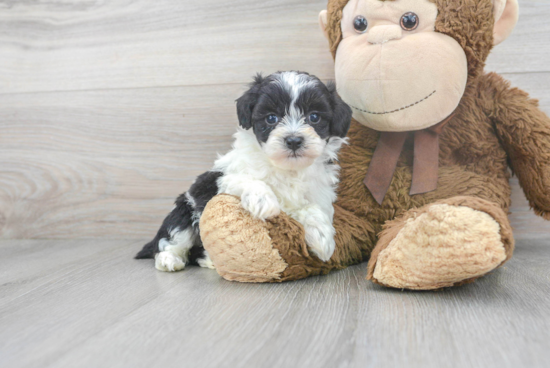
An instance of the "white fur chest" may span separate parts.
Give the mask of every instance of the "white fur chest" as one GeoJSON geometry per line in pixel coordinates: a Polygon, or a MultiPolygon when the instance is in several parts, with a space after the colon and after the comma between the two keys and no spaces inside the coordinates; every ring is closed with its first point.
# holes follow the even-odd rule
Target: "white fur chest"
{"type": "MultiPolygon", "coordinates": [[[[333,214],[332,204],[336,198],[335,189],[338,182],[338,165],[326,163],[327,159],[326,155],[320,157],[310,166],[300,171],[280,169],[274,166],[264,154],[255,137],[250,131],[239,130],[235,135],[236,139],[232,150],[217,160],[214,166],[214,170],[222,171],[224,175],[218,180],[219,193],[224,193],[241,196],[245,187],[260,182],[265,183],[273,192],[277,198],[281,209],[292,217],[294,213],[310,205],[318,205],[331,219],[333,214]]],[[[341,141],[336,148],[340,147],[341,141]]]]}

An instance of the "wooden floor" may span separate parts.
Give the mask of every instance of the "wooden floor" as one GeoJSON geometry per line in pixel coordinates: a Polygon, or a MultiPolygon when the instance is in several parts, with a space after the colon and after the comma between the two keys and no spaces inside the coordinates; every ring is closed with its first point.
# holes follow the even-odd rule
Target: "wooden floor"
{"type": "MultiPolygon", "coordinates": [[[[228,3],[220,0],[94,0],[0,1],[0,367],[164,367],[362,367],[550,367],[550,224],[532,214],[515,178],[510,218],[518,241],[515,257],[504,267],[471,285],[438,292],[405,292],[381,288],[365,281],[365,264],[322,277],[278,285],[252,285],[226,282],[211,270],[192,268],[172,275],[155,271],[151,262],[132,260],[133,254],[156,229],[177,194],[185,190],[197,175],[210,167],[217,153],[228,151],[236,124],[234,101],[255,72],[270,73],[279,70],[305,70],[326,80],[333,78],[333,62],[317,24],[317,15],[326,5],[326,0],[238,0],[228,3]]],[[[541,109],[550,114],[550,0],[519,0],[521,11],[520,23],[510,38],[494,50],[486,65],[540,100],[541,109]]]]}
{"type": "Polygon", "coordinates": [[[0,367],[148,367],[270,367],[389,367],[466,367],[470,368],[515,367],[548,367],[550,332],[550,242],[546,240],[521,239],[514,258],[507,266],[470,285],[438,292],[406,292],[382,288],[367,281],[364,264],[328,275],[284,284],[244,284],[224,281],[212,270],[194,267],[172,274],[153,271],[152,261],[130,260],[140,242],[100,240],[57,241],[37,240],[1,241],[0,280],[0,367]]]}

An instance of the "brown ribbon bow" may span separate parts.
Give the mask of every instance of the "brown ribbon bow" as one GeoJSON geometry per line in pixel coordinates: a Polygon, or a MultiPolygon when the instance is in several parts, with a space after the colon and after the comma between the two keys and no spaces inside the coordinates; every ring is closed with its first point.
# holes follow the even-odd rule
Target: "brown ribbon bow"
{"type": "MultiPolygon", "coordinates": [[[[410,191],[410,195],[426,193],[437,189],[439,158],[439,137],[444,127],[452,118],[453,114],[437,125],[426,129],[414,132],[414,157],[412,183],[410,191]]],[[[407,137],[411,132],[382,132],[367,172],[364,183],[375,199],[377,203],[381,205],[391,183],[404,144],[407,137]]]]}

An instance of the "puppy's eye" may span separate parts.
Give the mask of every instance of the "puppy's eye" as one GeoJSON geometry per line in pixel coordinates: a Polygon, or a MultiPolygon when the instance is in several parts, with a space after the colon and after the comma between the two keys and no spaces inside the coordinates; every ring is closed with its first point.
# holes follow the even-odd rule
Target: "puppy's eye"
{"type": "Polygon", "coordinates": [[[278,123],[279,121],[279,117],[274,114],[271,114],[267,116],[265,120],[267,124],[272,125],[274,125],[278,123]]]}
{"type": "Polygon", "coordinates": [[[415,13],[411,12],[408,12],[403,15],[400,22],[401,26],[404,30],[409,31],[415,30],[418,26],[419,25],[419,21],[418,17],[415,13]]]}
{"type": "Polygon", "coordinates": [[[367,20],[364,16],[360,15],[356,17],[355,18],[353,22],[354,28],[358,33],[363,33],[367,30],[368,24],[367,20]]]}
{"type": "Polygon", "coordinates": [[[320,115],[316,113],[311,113],[308,118],[310,123],[315,124],[319,123],[321,119],[320,115]]]}

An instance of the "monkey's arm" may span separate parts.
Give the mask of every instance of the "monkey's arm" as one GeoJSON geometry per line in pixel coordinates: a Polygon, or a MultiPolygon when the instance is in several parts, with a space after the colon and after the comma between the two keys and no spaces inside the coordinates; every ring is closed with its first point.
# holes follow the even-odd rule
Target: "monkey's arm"
{"type": "Polygon", "coordinates": [[[512,170],[517,176],[531,207],[533,208],[536,214],[550,221],[550,118],[538,108],[538,100],[530,99],[527,93],[517,88],[511,88],[509,83],[499,76],[492,73],[486,76],[491,83],[494,103],[490,116],[494,123],[499,137],[508,155],[512,170]]]}

